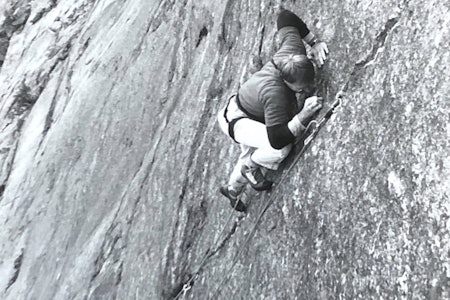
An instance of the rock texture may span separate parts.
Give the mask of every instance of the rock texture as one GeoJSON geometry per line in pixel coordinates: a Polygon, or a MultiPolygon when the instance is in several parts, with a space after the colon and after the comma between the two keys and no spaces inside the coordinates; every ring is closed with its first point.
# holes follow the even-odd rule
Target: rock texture
{"type": "Polygon", "coordinates": [[[66,0],[18,1],[8,0],[0,4],[0,216],[0,299],[174,299],[186,282],[202,267],[185,299],[421,299],[448,299],[450,295],[450,97],[450,5],[445,1],[398,0],[392,1],[350,0],[343,3],[336,1],[222,1],[66,0]],[[214,116],[240,84],[267,61],[276,48],[275,19],[281,6],[294,10],[328,44],[331,52],[329,61],[319,73],[318,86],[329,103],[339,90],[347,92],[343,103],[284,182],[269,195],[247,191],[245,200],[252,203],[246,217],[235,214],[227,224],[231,208],[217,193],[217,187],[226,180],[239,149],[220,133],[214,116]],[[240,251],[266,202],[274,199],[244,251],[240,251]],[[233,268],[235,253],[241,253],[233,268]]]}

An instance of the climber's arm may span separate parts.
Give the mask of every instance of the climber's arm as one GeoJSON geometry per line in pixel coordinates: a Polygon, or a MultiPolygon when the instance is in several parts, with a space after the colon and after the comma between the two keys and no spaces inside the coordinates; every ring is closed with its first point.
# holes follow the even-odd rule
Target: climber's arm
{"type": "Polygon", "coordinates": [[[308,28],[305,22],[292,12],[288,10],[282,10],[278,16],[277,25],[278,32],[281,43],[279,52],[283,54],[288,53],[306,54],[306,50],[301,40],[304,41],[312,47],[312,54],[319,67],[323,64],[328,53],[328,49],[326,43],[319,41],[316,37],[308,28]]]}
{"type": "Polygon", "coordinates": [[[304,21],[297,16],[297,15],[292,12],[288,10],[282,10],[278,16],[277,21],[277,29],[279,30],[285,27],[291,26],[295,27],[298,31],[301,38],[305,40],[308,43],[314,40],[315,38],[314,34],[311,33],[304,21]]]}

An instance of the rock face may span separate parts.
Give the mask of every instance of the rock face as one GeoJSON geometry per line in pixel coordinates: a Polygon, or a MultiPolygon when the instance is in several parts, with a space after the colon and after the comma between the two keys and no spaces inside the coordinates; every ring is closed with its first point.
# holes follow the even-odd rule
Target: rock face
{"type": "Polygon", "coordinates": [[[184,284],[199,270],[191,290],[184,295],[190,299],[449,299],[450,295],[450,97],[450,7],[447,1],[427,0],[371,1],[367,0],[333,1],[115,1],[69,0],[8,1],[0,5],[0,184],[0,299],[175,299],[184,284]],[[330,47],[329,61],[319,73],[319,90],[330,104],[338,90],[346,91],[342,104],[283,183],[268,195],[247,191],[244,200],[252,202],[247,217],[233,215],[227,224],[231,209],[216,190],[227,180],[239,148],[219,131],[214,116],[243,81],[270,59],[276,48],[276,16],[281,6],[295,11],[330,47]],[[263,216],[251,240],[247,238],[267,201],[274,201],[263,216]]]}

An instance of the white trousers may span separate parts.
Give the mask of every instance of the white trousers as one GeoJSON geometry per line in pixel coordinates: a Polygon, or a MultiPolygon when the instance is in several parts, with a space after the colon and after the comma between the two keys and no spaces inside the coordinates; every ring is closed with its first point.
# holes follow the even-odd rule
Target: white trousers
{"type": "Polygon", "coordinates": [[[280,164],[288,155],[292,148],[292,143],[281,149],[274,149],[270,144],[265,124],[248,118],[245,113],[238,109],[234,95],[228,106],[223,108],[218,114],[218,122],[221,129],[225,134],[229,136],[229,128],[228,121],[241,117],[247,117],[237,121],[234,126],[234,135],[236,142],[238,142],[241,149],[241,153],[237,162],[230,176],[228,184],[236,191],[241,191],[248,181],[242,176],[241,171],[242,165],[249,165],[253,162],[268,169],[277,170],[280,164]],[[227,108],[227,118],[226,120],[224,114],[227,108]]]}

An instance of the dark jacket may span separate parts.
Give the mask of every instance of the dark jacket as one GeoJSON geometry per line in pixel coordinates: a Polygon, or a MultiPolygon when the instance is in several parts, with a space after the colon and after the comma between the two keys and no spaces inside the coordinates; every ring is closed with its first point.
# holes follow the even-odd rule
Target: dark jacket
{"type": "MultiPolygon", "coordinates": [[[[295,93],[283,81],[275,65],[270,61],[264,65],[262,69],[251,76],[252,77],[240,87],[239,94],[239,100],[241,107],[249,116],[258,121],[266,124],[270,145],[276,149],[280,149],[293,142],[295,138],[286,125],[294,116],[298,111],[297,103],[295,93]]],[[[305,23],[290,11],[284,10],[279,14],[277,23],[280,42],[279,50],[274,54],[273,60],[276,65],[284,57],[294,54],[306,55],[306,50],[302,40],[310,32],[305,23]]]]}

